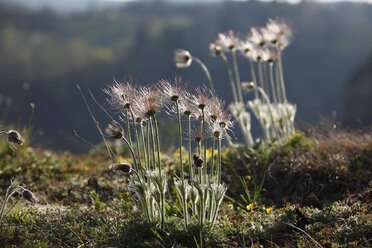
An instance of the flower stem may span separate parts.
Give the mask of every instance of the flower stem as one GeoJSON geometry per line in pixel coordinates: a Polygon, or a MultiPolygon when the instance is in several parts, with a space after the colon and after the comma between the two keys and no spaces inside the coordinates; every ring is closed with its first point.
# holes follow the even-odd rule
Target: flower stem
{"type": "Polygon", "coordinates": [[[213,176],[214,172],[214,153],[215,145],[215,141],[216,140],[212,139],[212,151],[211,160],[211,164],[210,175],[213,176]]]}
{"type": "Polygon", "coordinates": [[[193,176],[192,162],[191,159],[191,115],[186,116],[188,117],[188,152],[189,168],[189,172],[190,180],[192,180],[193,176]]]}
{"type": "Polygon", "coordinates": [[[18,188],[22,188],[20,185],[19,187],[20,181],[16,180],[14,181],[12,181],[10,186],[7,189],[5,197],[3,201],[2,206],[0,212],[0,224],[1,224],[4,217],[5,216],[6,216],[9,211],[4,215],[4,211],[10,197],[16,192],[18,188]]]}
{"type": "Polygon", "coordinates": [[[133,123],[134,130],[135,132],[136,144],[137,154],[139,162],[139,167],[137,168],[141,168],[141,170],[143,169],[141,160],[140,151],[139,141],[137,129],[137,124],[134,118],[134,115],[132,111],[130,110],[131,115],[133,123]]]}
{"type": "MultiPolygon", "coordinates": [[[[14,203],[8,210],[4,215],[5,217],[14,207],[22,198],[18,198],[14,203]]],[[[0,222],[1,224],[1,220],[0,222]]]]}
{"type": "Polygon", "coordinates": [[[161,166],[160,149],[160,144],[158,128],[157,120],[156,119],[154,115],[153,117],[152,117],[154,121],[155,133],[156,140],[157,152],[158,167],[159,171],[159,176],[161,176],[161,166]]]}
{"type": "Polygon", "coordinates": [[[164,187],[162,175],[161,165],[160,148],[160,141],[158,127],[157,121],[155,115],[151,117],[152,118],[154,122],[155,134],[156,143],[157,153],[158,166],[159,174],[160,186],[159,184],[161,207],[161,228],[164,229],[165,223],[165,202],[164,187]]]}
{"type": "Polygon", "coordinates": [[[238,68],[236,56],[236,52],[233,50],[232,52],[233,64],[235,75],[236,82],[238,91],[239,99],[240,102],[244,102],[243,97],[241,84],[240,79],[238,68]]]}
{"type": "Polygon", "coordinates": [[[146,144],[147,160],[147,169],[150,169],[151,165],[150,150],[150,145],[149,147],[150,141],[150,120],[148,120],[146,126],[146,144]]]}
{"type": "Polygon", "coordinates": [[[270,73],[270,80],[272,93],[273,99],[275,104],[279,103],[278,102],[275,89],[273,74],[273,63],[269,63],[270,69],[269,67],[270,73]]]}
{"type": "Polygon", "coordinates": [[[264,89],[267,95],[270,97],[269,91],[269,87],[267,75],[268,74],[267,72],[267,68],[266,63],[262,63],[263,71],[264,87],[264,89]]]}
{"type": "Polygon", "coordinates": [[[283,101],[286,102],[287,102],[287,98],[286,93],[284,82],[283,70],[281,54],[281,50],[279,48],[278,51],[278,62],[279,72],[281,88],[283,96],[283,101]]]}
{"type": "Polygon", "coordinates": [[[148,169],[148,152],[146,148],[146,146],[144,132],[142,122],[140,125],[142,140],[143,149],[144,155],[143,154],[144,158],[145,168],[148,169]]]}
{"type": "Polygon", "coordinates": [[[184,185],[184,170],[183,166],[182,149],[182,134],[181,119],[180,114],[178,101],[176,101],[177,115],[178,124],[179,140],[179,155],[181,171],[180,173],[181,175],[181,180],[183,187],[184,185]]]}
{"type": "Polygon", "coordinates": [[[12,194],[9,195],[9,187],[8,190],[7,190],[5,198],[4,198],[0,213],[0,225],[2,221],[2,220],[4,216],[3,215],[6,205],[9,199],[12,194]]]}
{"type": "Polygon", "coordinates": [[[134,166],[136,171],[139,171],[139,167],[138,169],[137,164],[138,166],[135,154],[133,149],[128,140],[123,136],[122,139],[127,145],[129,149],[132,156],[133,162],[135,166],[134,166]]]}
{"type": "Polygon", "coordinates": [[[156,158],[155,151],[156,153],[155,145],[156,147],[155,142],[155,138],[153,124],[153,120],[150,118],[149,117],[150,129],[151,137],[152,141],[151,139],[152,147],[152,155],[153,169],[156,169],[156,158]]]}
{"type": "Polygon", "coordinates": [[[125,108],[126,124],[127,128],[128,140],[130,145],[132,146],[131,134],[130,129],[129,123],[128,108],[125,108]]]}
{"type": "Polygon", "coordinates": [[[234,99],[234,102],[237,102],[238,100],[238,96],[236,90],[235,83],[233,77],[232,71],[227,58],[224,54],[225,53],[221,53],[221,56],[224,61],[225,62],[229,77],[232,90],[234,99]]]}
{"type": "Polygon", "coordinates": [[[259,73],[260,85],[261,88],[264,88],[263,74],[262,67],[262,62],[258,62],[258,69],[259,73]]]}
{"type": "Polygon", "coordinates": [[[218,138],[218,184],[222,183],[221,182],[221,140],[222,139],[218,138]]]}
{"type": "Polygon", "coordinates": [[[280,80],[279,71],[279,66],[277,61],[275,68],[275,72],[276,84],[276,88],[277,92],[278,100],[279,103],[283,103],[284,102],[282,97],[281,90],[280,80]]]}
{"type": "MultiPolygon", "coordinates": [[[[251,69],[252,79],[255,85],[257,86],[257,80],[255,71],[254,66],[252,59],[249,59],[250,69],[251,69]]],[[[256,86],[254,90],[255,94],[255,99],[259,98],[258,97],[258,92],[256,88],[256,86]]]]}
{"type": "Polygon", "coordinates": [[[204,109],[201,109],[202,111],[203,130],[203,142],[204,154],[203,159],[204,157],[204,174],[207,175],[207,147],[206,130],[205,116],[204,109]]]}
{"type": "Polygon", "coordinates": [[[198,143],[198,153],[200,157],[201,155],[201,142],[200,141],[196,143],[198,143]]]}
{"type": "Polygon", "coordinates": [[[210,73],[208,69],[202,61],[196,57],[193,56],[192,59],[196,61],[202,68],[205,73],[205,74],[207,78],[211,89],[214,94],[215,94],[215,90],[212,80],[210,73]]]}

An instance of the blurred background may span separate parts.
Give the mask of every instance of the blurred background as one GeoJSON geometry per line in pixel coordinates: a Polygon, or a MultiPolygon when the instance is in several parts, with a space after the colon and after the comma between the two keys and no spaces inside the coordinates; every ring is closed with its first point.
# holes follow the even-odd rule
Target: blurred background
{"type": "MultiPolygon", "coordinates": [[[[268,18],[284,17],[292,22],[294,30],[294,41],[284,52],[283,63],[288,99],[297,105],[297,119],[313,123],[324,117],[334,118],[346,125],[354,126],[369,125],[372,121],[372,4],[365,2],[337,2],[307,1],[295,2],[255,1],[129,1],[79,0],[70,1],[36,0],[0,0],[0,119],[4,125],[12,124],[23,126],[27,124],[31,110],[30,103],[33,102],[36,106],[33,124],[35,128],[33,142],[56,149],[77,152],[87,151],[88,147],[76,139],[71,133],[71,129],[75,129],[84,137],[94,143],[100,142],[100,138],[85,108],[76,86],[77,83],[85,90],[90,89],[103,104],[106,98],[101,90],[115,78],[120,79],[130,74],[139,85],[155,82],[163,78],[172,80],[177,74],[194,86],[207,82],[203,73],[197,64],[185,69],[176,69],[173,60],[173,50],[183,47],[202,60],[209,67],[219,96],[227,100],[231,99],[227,74],[222,60],[211,56],[207,46],[216,39],[217,33],[232,30],[243,36],[254,26],[264,26],[268,18]]],[[[242,81],[250,79],[248,61],[238,58],[242,81]]],[[[98,119],[104,124],[103,114],[94,107],[98,119]]]]}

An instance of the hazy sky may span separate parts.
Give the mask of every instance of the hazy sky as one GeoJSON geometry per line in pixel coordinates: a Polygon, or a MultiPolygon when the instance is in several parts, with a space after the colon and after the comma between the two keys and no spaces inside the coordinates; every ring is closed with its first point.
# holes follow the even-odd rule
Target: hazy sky
{"type": "MultiPolygon", "coordinates": [[[[372,0],[309,0],[311,1],[323,3],[332,2],[362,2],[371,3],[372,5],[372,0]]],[[[100,0],[102,1],[121,2],[125,2],[142,1],[140,0],[100,0]]],[[[301,1],[302,0],[276,0],[280,2],[284,2],[297,3],[301,1]]],[[[206,1],[214,2],[217,1],[224,1],[222,0],[203,0],[206,1]]],[[[227,0],[230,1],[247,1],[245,0],[227,0]]],[[[187,2],[189,0],[182,0],[183,2],[187,2]]],[[[190,0],[190,2],[197,2],[194,0],[190,0]]],[[[260,0],[263,1],[272,1],[270,0],[260,0]]],[[[176,0],[172,0],[170,1],[177,2],[176,0]]]]}

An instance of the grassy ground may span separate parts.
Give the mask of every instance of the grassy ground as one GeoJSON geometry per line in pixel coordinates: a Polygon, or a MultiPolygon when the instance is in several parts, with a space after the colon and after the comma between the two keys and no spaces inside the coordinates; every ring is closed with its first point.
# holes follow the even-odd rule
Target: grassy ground
{"type": "MultiPolygon", "coordinates": [[[[259,144],[248,150],[241,147],[225,148],[223,154],[223,180],[229,188],[220,212],[215,228],[207,228],[201,232],[195,223],[191,223],[187,229],[183,228],[180,206],[168,206],[167,210],[169,218],[165,230],[160,230],[156,223],[147,223],[141,216],[140,208],[135,196],[127,190],[128,178],[124,175],[110,170],[108,161],[100,155],[90,154],[75,156],[68,153],[58,154],[47,150],[24,147],[14,153],[2,138],[0,145],[0,195],[3,197],[11,179],[22,179],[22,186],[31,190],[40,198],[40,204],[34,204],[21,200],[5,218],[0,228],[0,246],[19,247],[182,247],[363,247],[372,247],[372,215],[371,211],[372,187],[372,131],[349,131],[319,127],[311,128],[306,137],[301,132],[284,144],[259,144]]],[[[178,168],[174,163],[173,155],[163,155],[169,174],[176,173],[178,168]]],[[[13,196],[9,206],[20,196],[13,196]]],[[[171,184],[169,192],[175,192],[171,184]]]]}

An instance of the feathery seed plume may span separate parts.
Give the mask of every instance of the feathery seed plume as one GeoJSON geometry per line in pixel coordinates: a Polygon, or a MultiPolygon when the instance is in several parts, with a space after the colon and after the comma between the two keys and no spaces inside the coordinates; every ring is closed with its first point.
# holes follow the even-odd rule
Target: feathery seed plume
{"type": "Polygon", "coordinates": [[[219,32],[218,37],[214,44],[224,51],[232,51],[239,47],[240,41],[235,35],[233,31],[231,30],[229,30],[227,34],[225,33],[220,33],[219,32]]]}
{"type": "Polygon", "coordinates": [[[121,111],[124,109],[130,109],[137,94],[136,90],[136,86],[134,85],[132,81],[123,82],[119,82],[115,80],[114,81],[113,85],[103,90],[109,97],[108,101],[111,106],[116,110],[121,111]]]}

